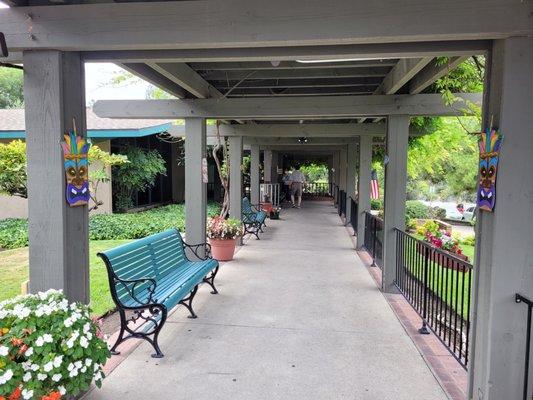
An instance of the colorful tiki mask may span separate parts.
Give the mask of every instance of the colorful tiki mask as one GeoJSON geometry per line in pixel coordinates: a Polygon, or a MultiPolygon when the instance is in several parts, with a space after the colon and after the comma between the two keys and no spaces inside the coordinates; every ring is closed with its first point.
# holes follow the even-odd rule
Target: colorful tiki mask
{"type": "Polygon", "coordinates": [[[495,188],[500,148],[503,137],[503,135],[498,134],[496,130],[487,129],[485,132],[481,132],[481,138],[479,141],[480,156],[479,167],[479,183],[477,200],[478,208],[487,211],[493,211],[495,204],[495,188]]]}
{"type": "Polygon", "coordinates": [[[77,135],[75,130],[64,136],[66,141],[61,142],[64,155],[64,164],[66,175],[66,199],[70,206],[78,206],[88,204],[90,197],[88,175],[88,153],[91,143],[82,137],[77,135]]]}

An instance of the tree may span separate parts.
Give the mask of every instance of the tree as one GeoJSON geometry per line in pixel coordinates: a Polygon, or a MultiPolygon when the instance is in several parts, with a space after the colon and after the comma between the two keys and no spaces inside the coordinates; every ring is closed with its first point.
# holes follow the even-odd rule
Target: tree
{"type": "Polygon", "coordinates": [[[308,163],[301,166],[301,170],[306,176],[308,181],[312,183],[317,182],[328,182],[328,167],[324,164],[308,163]]]}
{"type": "Polygon", "coordinates": [[[111,178],[107,172],[109,167],[121,165],[129,162],[127,156],[118,154],[112,154],[107,152],[96,146],[91,146],[88,154],[90,166],[89,171],[90,195],[93,202],[88,211],[94,210],[105,203],[98,199],[98,190],[100,183],[105,183],[110,182],[111,178]]]}
{"type": "Polygon", "coordinates": [[[118,211],[124,211],[133,206],[133,196],[137,191],[142,192],[154,186],[157,175],[166,175],[165,161],[161,156],[157,150],[147,150],[133,146],[129,146],[121,153],[126,156],[129,162],[116,165],[112,168],[112,177],[114,184],[114,188],[115,206],[118,211]]]}
{"type": "Polygon", "coordinates": [[[0,67],[0,109],[5,108],[18,108],[22,107],[24,103],[23,92],[23,74],[22,70],[18,69],[4,67],[0,67]]]}

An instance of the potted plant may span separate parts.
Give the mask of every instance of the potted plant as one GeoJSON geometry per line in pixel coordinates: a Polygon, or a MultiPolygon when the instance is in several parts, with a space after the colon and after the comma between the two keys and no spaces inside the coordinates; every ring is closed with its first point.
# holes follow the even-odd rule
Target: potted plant
{"type": "Polygon", "coordinates": [[[225,219],[220,217],[209,218],[207,224],[207,235],[211,247],[212,257],[220,261],[229,261],[233,259],[236,245],[236,239],[244,234],[243,233],[242,221],[233,218],[225,219]]]}
{"type": "Polygon", "coordinates": [[[110,354],[97,325],[90,317],[88,306],[78,303],[70,303],[60,291],[50,290],[46,292],[15,297],[0,303],[0,400],[16,400],[23,399],[56,400],[70,398],[88,389],[92,381],[99,387],[104,376],[102,368],[110,354]]]}

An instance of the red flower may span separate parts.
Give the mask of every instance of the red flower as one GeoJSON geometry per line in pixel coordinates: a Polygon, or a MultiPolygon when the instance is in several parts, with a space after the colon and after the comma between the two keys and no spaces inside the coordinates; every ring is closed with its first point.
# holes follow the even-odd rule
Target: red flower
{"type": "Polygon", "coordinates": [[[41,400],[60,400],[61,398],[61,394],[57,391],[53,392],[52,392],[47,396],[42,396],[41,400]]]}
{"type": "Polygon", "coordinates": [[[17,387],[12,393],[9,397],[8,400],[19,400],[21,395],[21,391],[20,387],[17,387]]]}

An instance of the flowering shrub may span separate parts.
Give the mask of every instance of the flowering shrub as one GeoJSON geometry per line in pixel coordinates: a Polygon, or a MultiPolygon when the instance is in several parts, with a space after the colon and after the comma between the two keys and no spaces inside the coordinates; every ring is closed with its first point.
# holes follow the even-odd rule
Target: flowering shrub
{"type": "Polygon", "coordinates": [[[436,247],[458,255],[463,256],[463,252],[461,247],[459,241],[448,234],[445,229],[440,229],[438,223],[429,219],[423,226],[418,229],[418,233],[424,236],[424,240],[429,243],[436,247]]]}
{"type": "Polygon", "coordinates": [[[77,303],[70,304],[60,291],[50,290],[36,294],[15,297],[0,303],[0,400],[36,399],[43,400],[57,400],[66,395],[77,395],[80,391],[87,390],[93,379],[99,388],[104,377],[102,366],[110,355],[109,351],[95,322],[91,320],[88,306],[77,303]]]}
{"type": "Polygon", "coordinates": [[[225,219],[221,217],[214,217],[208,219],[207,226],[207,234],[208,238],[213,239],[235,239],[243,234],[243,229],[241,221],[233,218],[225,219]]]}

